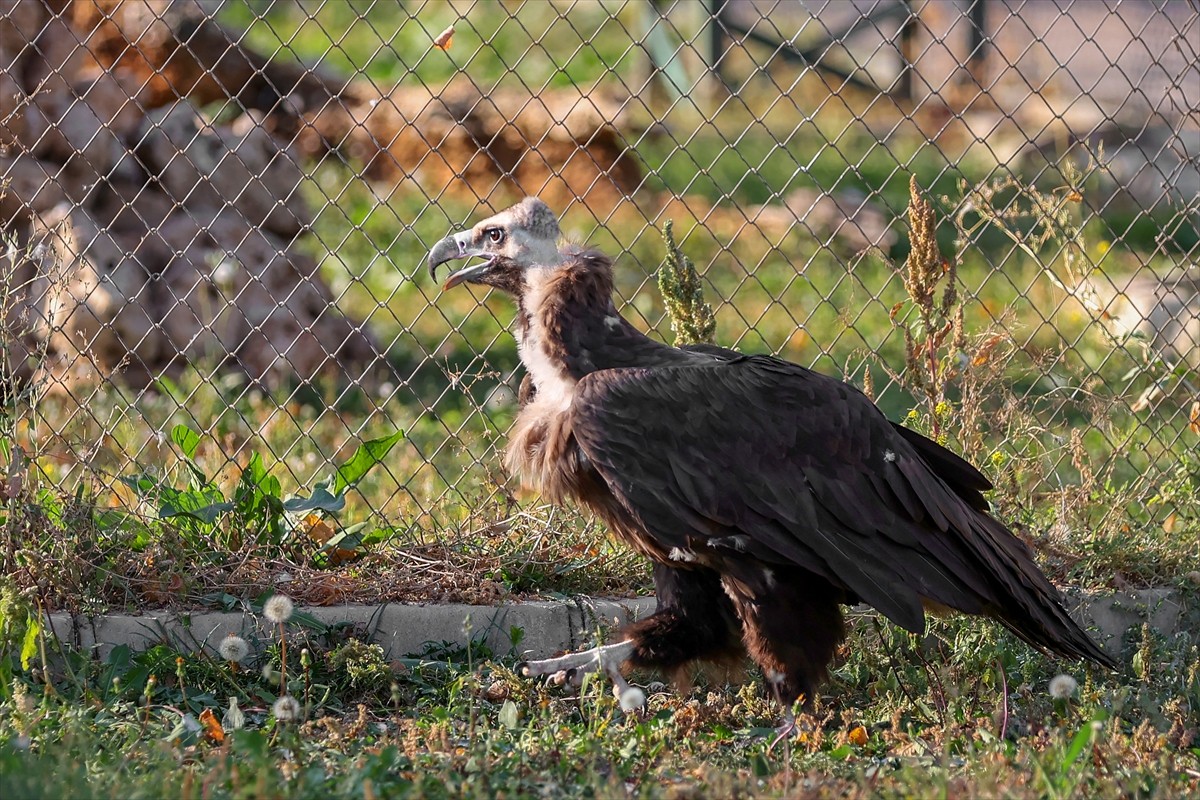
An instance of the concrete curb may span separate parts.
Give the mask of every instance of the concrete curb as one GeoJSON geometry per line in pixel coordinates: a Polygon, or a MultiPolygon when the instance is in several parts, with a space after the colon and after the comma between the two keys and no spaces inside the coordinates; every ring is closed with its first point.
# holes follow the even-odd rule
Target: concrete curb
{"type": "MultiPolygon", "coordinates": [[[[304,626],[306,616],[328,627],[349,626],[358,638],[382,645],[389,659],[421,652],[429,642],[463,645],[469,639],[481,641],[498,655],[551,653],[581,647],[595,639],[596,632],[643,618],[655,609],[654,597],[610,600],[580,597],[573,601],[529,601],[493,606],[454,604],[422,605],[398,603],[299,608],[292,625],[304,626]],[[514,627],[522,630],[518,649],[512,646],[514,627]]],[[[205,649],[214,654],[223,636],[233,633],[252,641],[270,638],[272,625],[253,612],[179,612],[164,610],[135,615],[115,614],[96,617],[55,612],[48,620],[60,641],[105,659],[115,646],[126,645],[135,650],[166,642],[186,653],[205,649]]]]}
{"type": "MultiPolygon", "coordinates": [[[[299,610],[326,626],[351,626],[358,637],[380,644],[391,659],[422,651],[429,641],[464,645],[468,639],[481,640],[497,655],[547,655],[595,643],[597,631],[646,617],[656,608],[654,597],[612,600],[580,597],[572,601],[530,601],[494,606],[480,606],[460,604],[420,605],[398,603],[304,608],[299,610]],[[513,648],[511,632],[515,627],[524,631],[518,647],[513,648]]],[[[59,640],[104,659],[116,645],[126,645],[135,650],[166,642],[187,653],[205,649],[214,653],[224,635],[236,633],[252,641],[269,638],[269,623],[252,612],[190,612],[152,611],[139,615],[116,614],[96,617],[55,613],[48,620],[59,640]]],[[[1200,639],[1200,604],[1173,589],[1160,588],[1118,593],[1077,593],[1067,596],[1076,615],[1114,655],[1120,656],[1138,645],[1144,623],[1168,639],[1181,634],[1200,639]]],[[[302,614],[293,623],[305,624],[302,614]]]]}

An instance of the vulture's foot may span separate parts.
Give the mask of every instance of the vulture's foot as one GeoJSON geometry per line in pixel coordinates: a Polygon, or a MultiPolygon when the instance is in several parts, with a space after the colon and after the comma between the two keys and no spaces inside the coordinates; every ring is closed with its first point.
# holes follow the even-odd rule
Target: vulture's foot
{"type": "Polygon", "coordinates": [[[518,674],[527,677],[547,676],[549,684],[566,685],[577,688],[581,686],[585,675],[601,671],[613,682],[613,693],[624,711],[630,712],[644,705],[646,697],[641,690],[630,685],[620,672],[620,666],[629,658],[635,646],[632,641],[626,640],[612,644],[599,646],[591,649],[554,658],[535,661],[520,662],[517,667],[518,674]]]}

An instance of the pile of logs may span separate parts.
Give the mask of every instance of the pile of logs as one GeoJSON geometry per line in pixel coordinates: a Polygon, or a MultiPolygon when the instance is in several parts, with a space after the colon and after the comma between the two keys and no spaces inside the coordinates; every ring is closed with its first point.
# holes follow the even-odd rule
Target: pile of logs
{"type": "Polygon", "coordinates": [[[246,116],[221,126],[207,122],[189,99],[178,96],[154,108],[142,104],[138,74],[98,62],[64,4],[16,2],[0,18],[0,75],[4,81],[0,157],[0,226],[7,244],[3,258],[3,325],[10,369],[26,379],[38,371],[58,387],[121,373],[130,384],[142,386],[189,363],[233,363],[255,381],[269,385],[364,369],[382,358],[380,349],[362,327],[333,310],[333,298],[311,258],[298,251],[296,240],[313,218],[298,192],[304,176],[293,153],[246,116]]]}
{"type": "Polygon", "coordinates": [[[314,217],[300,193],[305,165],[334,151],[370,178],[400,182],[433,198],[448,190],[619,200],[639,185],[641,173],[616,130],[620,106],[575,93],[532,98],[515,94],[400,87],[386,92],[266,57],[237,44],[241,36],[216,24],[194,0],[0,0],[0,310],[5,362],[23,379],[39,373],[64,386],[118,373],[138,387],[191,362],[234,365],[259,383],[312,379],[323,373],[356,377],[382,361],[381,347],[360,324],[336,312],[330,289],[299,245],[314,217]],[[241,114],[221,123],[205,117],[201,109],[214,102],[241,114]]]}

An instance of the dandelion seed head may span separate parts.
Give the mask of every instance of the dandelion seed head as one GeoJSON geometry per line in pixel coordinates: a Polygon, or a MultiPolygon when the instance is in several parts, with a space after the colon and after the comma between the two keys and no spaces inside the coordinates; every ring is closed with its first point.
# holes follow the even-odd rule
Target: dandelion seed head
{"type": "Polygon", "coordinates": [[[289,695],[283,695],[276,700],[272,706],[272,714],[279,720],[284,722],[296,720],[299,717],[301,709],[299,702],[293,697],[289,695]]]}
{"type": "Polygon", "coordinates": [[[280,624],[284,623],[290,619],[294,610],[294,605],[291,599],[287,595],[279,594],[275,594],[264,603],[263,614],[271,622],[275,624],[280,624]]]}
{"type": "Polygon", "coordinates": [[[623,712],[629,713],[641,708],[645,705],[647,699],[645,694],[639,687],[630,687],[620,694],[619,703],[623,712]]]}
{"type": "Polygon", "coordinates": [[[1069,675],[1065,674],[1059,674],[1049,681],[1049,692],[1052,697],[1056,699],[1065,699],[1071,697],[1075,692],[1078,686],[1076,679],[1069,675]]]}
{"type": "Polygon", "coordinates": [[[220,656],[227,661],[237,663],[245,659],[249,653],[249,646],[245,639],[239,636],[230,633],[221,640],[218,650],[220,656]]]}

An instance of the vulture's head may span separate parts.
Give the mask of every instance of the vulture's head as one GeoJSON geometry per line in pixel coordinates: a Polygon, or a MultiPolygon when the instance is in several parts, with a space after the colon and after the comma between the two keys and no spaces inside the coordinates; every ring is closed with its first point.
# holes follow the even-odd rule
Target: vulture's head
{"type": "Polygon", "coordinates": [[[562,259],[557,245],[560,234],[558,219],[546,204],[535,198],[526,198],[519,203],[477,224],[472,229],[447,236],[434,246],[428,256],[430,273],[436,279],[437,266],[452,260],[466,259],[469,263],[448,277],[443,288],[447,289],[464,282],[489,285],[514,295],[519,295],[524,284],[523,275],[527,269],[557,265],[562,259]]]}

